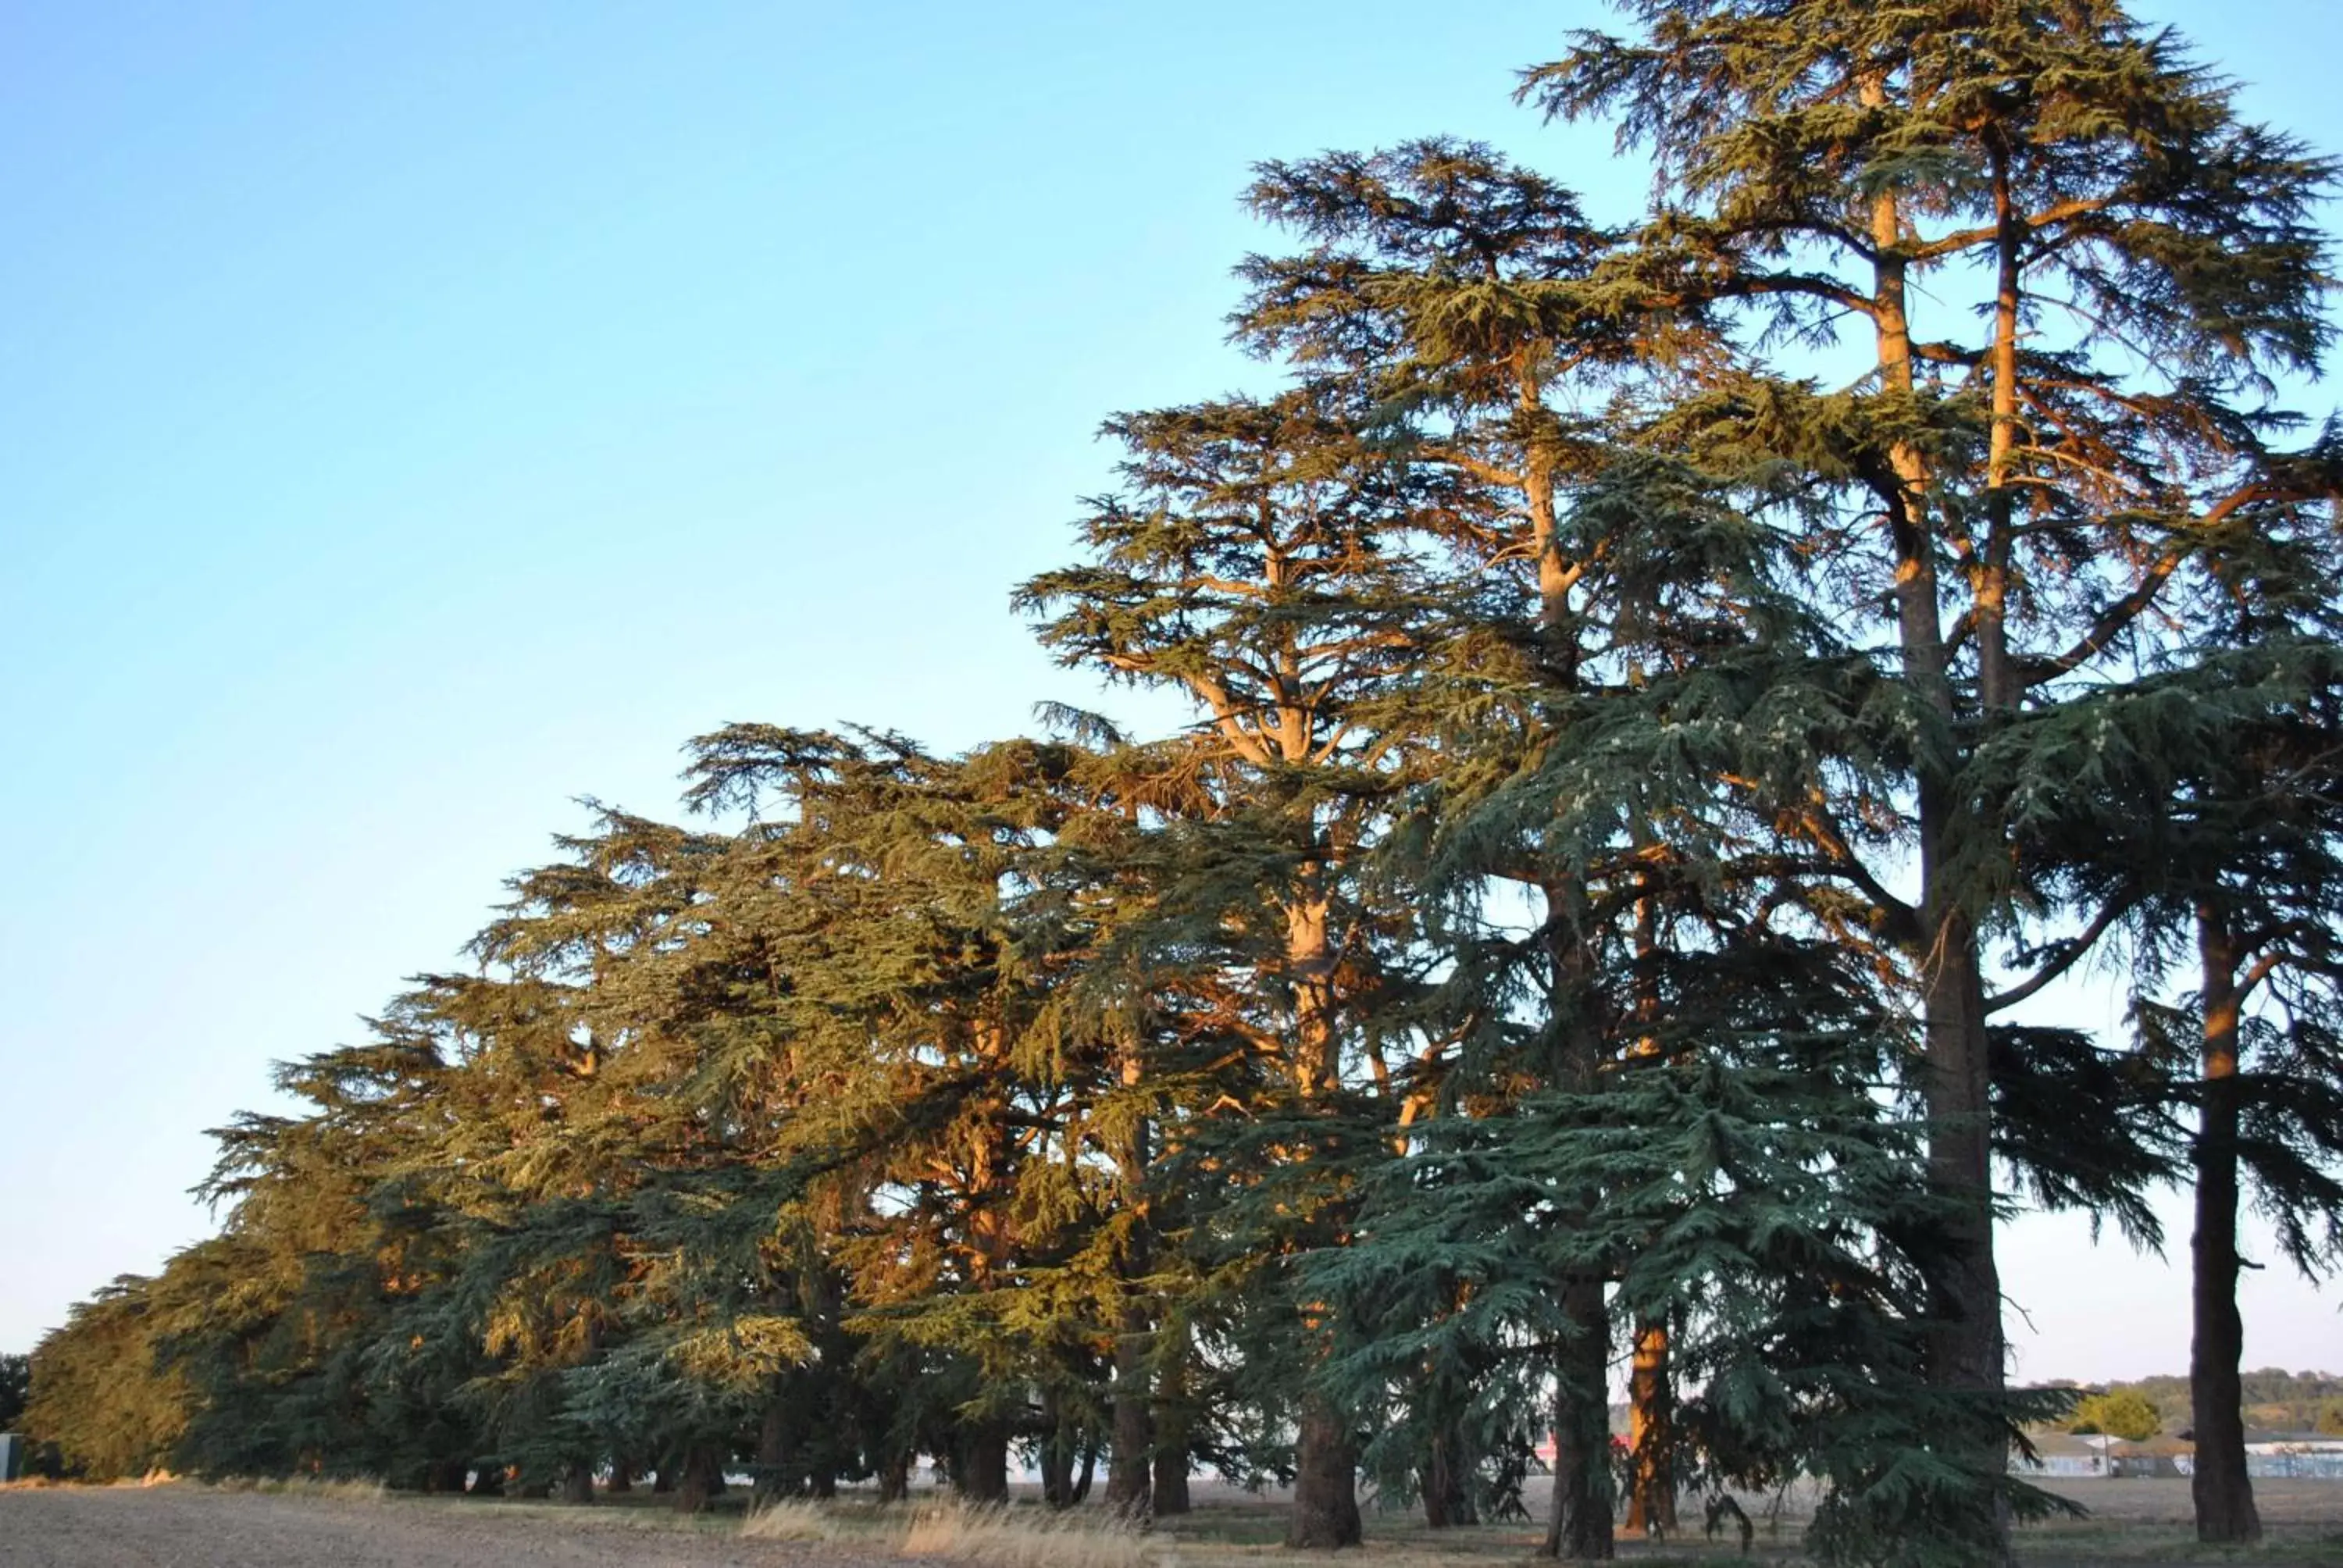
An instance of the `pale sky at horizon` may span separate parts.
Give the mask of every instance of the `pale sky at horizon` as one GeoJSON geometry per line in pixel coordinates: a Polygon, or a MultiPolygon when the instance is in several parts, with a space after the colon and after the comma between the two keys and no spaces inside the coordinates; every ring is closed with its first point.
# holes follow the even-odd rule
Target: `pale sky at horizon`
{"type": "MultiPolygon", "coordinates": [[[[1275,243],[1235,206],[1251,162],[1443,132],[1497,142],[1624,218],[1644,189],[1601,130],[1549,128],[1508,102],[1513,73],[1609,15],[1590,0],[1496,0],[1452,26],[1419,3],[937,5],[246,3],[0,3],[0,197],[9,214],[0,445],[0,818],[18,825],[18,892],[0,912],[0,1351],[24,1350],[75,1300],[209,1231],[186,1191],[210,1166],[204,1129],[267,1102],[267,1064],[349,1040],[412,972],[450,969],[509,876],[584,822],[579,796],[673,816],[679,743],[729,719],[886,724],[948,749],[1027,729],[1037,699],[1097,703],[1091,683],[1051,668],[1006,607],[1010,584],[1066,558],[1079,498],[1106,487],[1111,456],[1091,435],[1105,414],[1267,384],[1221,340],[1240,255],[1275,243]]],[[[2165,1263],[2040,1217],[2007,1227],[2002,1254],[2018,1377],[2097,1380],[2186,1369],[2187,1220],[2175,1202],[2165,1263]]],[[[2342,0],[2142,0],[2246,84],[2246,110],[2343,154],[2342,0]]],[[[2247,1364],[2343,1370],[2343,1290],[2308,1288],[2265,1251],[2244,1289],[2247,1364]]]]}

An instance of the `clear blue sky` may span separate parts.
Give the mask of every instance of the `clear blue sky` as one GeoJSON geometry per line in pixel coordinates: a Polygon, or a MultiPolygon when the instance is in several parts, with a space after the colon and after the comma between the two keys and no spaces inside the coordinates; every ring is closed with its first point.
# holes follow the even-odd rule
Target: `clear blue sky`
{"type": "MultiPolygon", "coordinates": [[[[1262,240],[1232,201],[1251,161],[1443,130],[1507,145],[1625,216],[1644,186],[1599,133],[1552,131],[1508,104],[1511,73],[1604,15],[1592,0],[1436,8],[1416,0],[1193,0],[1180,5],[867,4],[5,4],[0,11],[0,812],[18,847],[0,936],[0,1345],[19,1349],[116,1271],[149,1269],[208,1226],[185,1192],[209,1165],[203,1129],[265,1101],[266,1063],[345,1040],[408,972],[448,967],[511,871],[543,857],[581,794],[669,812],[679,740],[729,719],[870,719],[953,747],[1021,729],[1036,699],[1093,696],[1038,656],[1004,605],[1012,580],[1062,558],[1076,497],[1102,487],[1108,457],[1090,434],[1106,411],[1223,392],[1261,376],[1220,343],[1232,261],[1262,240]]],[[[2183,1365],[2187,1307],[2168,1271],[2030,1221],[2007,1239],[2027,1375],[2104,1376],[2183,1365]]],[[[2343,37],[2338,0],[2154,0],[2240,77],[2252,110],[2343,152],[2331,65],[2343,37]]],[[[2248,1286],[2248,1360],[2343,1366],[2334,1305],[2270,1272],[2248,1286]]]]}

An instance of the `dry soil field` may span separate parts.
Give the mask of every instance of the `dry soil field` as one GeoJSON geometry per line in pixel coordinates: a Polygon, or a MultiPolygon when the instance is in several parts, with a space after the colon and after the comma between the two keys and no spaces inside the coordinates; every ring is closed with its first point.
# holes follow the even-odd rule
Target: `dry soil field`
{"type": "MultiPolygon", "coordinates": [[[[0,1568],[95,1568],[149,1564],[183,1568],[304,1568],[311,1563],[366,1568],[494,1568],[506,1563],[566,1568],[697,1568],[709,1564],[786,1565],[789,1568],[873,1568],[901,1560],[882,1543],[761,1541],[740,1538],[737,1513],[681,1522],[664,1509],[638,1505],[580,1509],[511,1502],[264,1494],[177,1484],[146,1488],[0,1488],[0,1568]]],[[[2252,1553],[2205,1553],[2192,1543],[2186,1481],[2062,1483],[2057,1488],[2094,1510],[2092,1520],[2026,1531],[2020,1553],[2031,1568],[2144,1568],[2144,1564],[2219,1563],[2243,1568],[2295,1564],[2343,1568],[2343,1484],[2268,1481],[2256,1488],[2271,1538],[2252,1553]]],[[[1275,1503],[1213,1490],[1195,1515],[1149,1538],[1144,1557],[1158,1568],[1261,1568],[1292,1560],[1275,1546],[1281,1523],[1275,1503]]],[[[1418,1523],[1370,1513],[1370,1547],[1343,1560],[1363,1568],[1491,1568],[1526,1563],[1537,1536],[1533,1526],[1495,1526],[1431,1536],[1418,1523]]],[[[1720,1568],[1737,1555],[1694,1533],[1662,1545],[1623,1542],[1623,1557],[1656,1568],[1668,1560],[1720,1568]]],[[[1758,1555],[1776,1565],[1795,1557],[1797,1518],[1759,1534],[1758,1555]]],[[[1047,1568],[1087,1568],[1062,1547],[1048,1553],[1047,1568]]]]}
{"type": "MultiPolygon", "coordinates": [[[[401,1499],[375,1502],[216,1491],[184,1485],[147,1487],[14,1489],[0,1491],[0,1565],[10,1568],[496,1568],[503,1563],[548,1568],[703,1568],[713,1564],[809,1565],[815,1550],[800,1544],[744,1541],[736,1535],[737,1519],[708,1531],[678,1530],[666,1513],[628,1509],[567,1510],[401,1499]]],[[[855,1554],[823,1546],[819,1561],[842,1568],[857,1562],[855,1554]]]]}

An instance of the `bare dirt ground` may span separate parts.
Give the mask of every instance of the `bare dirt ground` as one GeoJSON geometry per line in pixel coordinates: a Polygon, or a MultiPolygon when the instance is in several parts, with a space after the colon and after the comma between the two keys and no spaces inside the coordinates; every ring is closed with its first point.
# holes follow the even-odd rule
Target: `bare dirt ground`
{"type": "Polygon", "coordinates": [[[749,1541],[737,1536],[738,1518],[713,1522],[705,1532],[679,1529],[666,1512],[613,1508],[558,1510],[517,1504],[475,1504],[419,1499],[372,1502],[216,1491],[186,1485],[0,1490],[0,1568],[498,1568],[508,1563],[540,1568],[699,1568],[713,1564],[860,1567],[878,1561],[825,1546],[749,1541]]]}
{"type": "MultiPolygon", "coordinates": [[[[266,1494],[177,1484],[151,1487],[0,1489],[0,1568],[95,1568],[152,1564],[177,1568],[305,1568],[311,1563],[367,1568],[498,1568],[508,1563],[561,1568],[698,1568],[715,1563],[765,1568],[880,1568],[900,1558],[851,1542],[759,1541],[739,1537],[737,1512],[683,1521],[649,1500],[585,1509],[515,1502],[266,1494]]],[[[2255,1488],[2269,1538],[2251,1553],[2208,1551],[2194,1543],[2187,1481],[2117,1480],[2049,1483],[2091,1510],[2089,1520],[2033,1527],[2021,1533],[2018,1553],[2026,1568],[2147,1568],[2149,1564],[2217,1563],[2227,1568],[2343,1568],[2343,1483],[2265,1480],[2255,1488]]],[[[1275,1500],[1200,1484],[1198,1513],[1161,1529],[1147,1553],[1164,1568],[1262,1568],[1296,1560],[1276,1547],[1283,1522],[1275,1500]]],[[[1431,1533],[1416,1519],[1369,1510],[1367,1550],[1343,1559],[1363,1568],[1512,1568],[1528,1563],[1540,1533],[1534,1523],[1431,1533]]],[[[1733,1543],[1703,1541],[1697,1504],[1686,1508],[1686,1529],[1666,1543],[1622,1541],[1622,1557],[1656,1568],[1668,1562],[1718,1568],[1741,1561],[1733,1543]]],[[[1775,1568],[1796,1558],[1802,1512],[1792,1506],[1772,1521],[1757,1498],[1744,1500],[1760,1523],[1756,1556],[1775,1568]]]]}
{"type": "Polygon", "coordinates": [[[2046,1481],[2045,1489],[2065,1495],[2091,1511],[2088,1519],[2036,1525],[2020,1534],[2020,1554],[2026,1561],[2038,1563],[2163,1563],[2343,1564],[2343,1482],[2267,1479],[2253,1483],[2256,1503],[2264,1525],[2265,1540],[2248,1554],[2199,1546],[2195,1540],[2189,1482],[2177,1478],[2046,1481]]]}
{"type": "MultiPolygon", "coordinates": [[[[2085,1504],[2096,1517],[2122,1523],[2194,1527],[2189,1483],[2185,1479],[2050,1480],[2045,1487],[2085,1504]]],[[[2343,1483],[2312,1480],[2260,1479],[2252,1483],[2256,1503],[2267,1529],[2289,1531],[2308,1529],[2343,1533],[2343,1483]]]]}

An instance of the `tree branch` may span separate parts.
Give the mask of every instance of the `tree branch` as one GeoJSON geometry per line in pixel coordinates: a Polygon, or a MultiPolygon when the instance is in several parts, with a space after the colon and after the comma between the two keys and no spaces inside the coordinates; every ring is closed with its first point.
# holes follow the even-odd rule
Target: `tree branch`
{"type": "Polygon", "coordinates": [[[2133,905],[2130,899],[2118,899],[2107,904],[2080,935],[2056,945],[2056,956],[2028,980],[2007,990],[1986,999],[1984,1009],[1987,1015],[2006,1010],[2032,997],[2072,968],[2133,905]]]}

